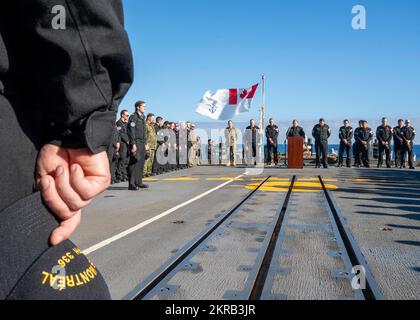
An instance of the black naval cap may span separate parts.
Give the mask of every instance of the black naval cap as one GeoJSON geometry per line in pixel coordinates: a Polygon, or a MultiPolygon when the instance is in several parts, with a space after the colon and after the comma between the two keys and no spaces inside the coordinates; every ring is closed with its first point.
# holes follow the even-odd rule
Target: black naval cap
{"type": "Polygon", "coordinates": [[[71,241],[66,241],[55,247],[49,246],[49,239],[51,232],[59,225],[54,216],[45,206],[39,193],[36,193],[14,204],[0,213],[1,220],[0,229],[0,300],[110,300],[110,293],[104,279],[95,266],[71,241]]]}

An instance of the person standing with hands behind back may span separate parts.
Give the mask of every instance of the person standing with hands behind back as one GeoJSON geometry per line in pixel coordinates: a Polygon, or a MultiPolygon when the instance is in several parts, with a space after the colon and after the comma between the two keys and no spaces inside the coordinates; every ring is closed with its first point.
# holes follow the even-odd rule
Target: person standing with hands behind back
{"type": "Polygon", "coordinates": [[[394,147],[395,161],[395,167],[398,168],[403,166],[404,159],[403,158],[403,147],[404,143],[403,134],[402,132],[404,127],[404,120],[399,118],[398,122],[398,126],[394,127],[393,132],[394,147]]]}
{"type": "Polygon", "coordinates": [[[331,135],[331,131],[330,127],[326,124],[324,119],[322,117],[319,122],[313,129],[312,134],[315,139],[316,157],[316,168],[321,168],[321,162],[323,166],[326,170],[328,167],[328,140],[331,135]]]}
{"type": "Polygon", "coordinates": [[[365,120],[361,120],[361,127],[357,132],[355,135],[355,138],[357,145],[358,154],[359,158],[361,153],[361,163],[363,163],[364,167],[369,168],[370,168],[370,146],[371,142],[373,139],[373,131],[368,126],[368,122],[365,120]]]}
{"type": "Polygon", "coordinates": [[[383,163],[383,159],[384,153],[385,151],[386,159],[386,164],[387,168],[391,168],[391,145],[393,137],[393,131],[392,127],[388,125],[388,120],[386,117],[382,118],[382,125],[377,128],[376,135],[379,145],[379,158],[377,167],[379,168],[382,167],[383,163]]]}
{"type": "Polygon", "coordinates": [[[124,182],[128,180],[128,174],[127,170],[129,157],[129,139],[127,131],[128,129],[129,112],[126,110],[124,110],[120,113],[121,117],[116,123],[120,138],[120,156],[118,160],[117,169],[117,180],[124,182]]]}
{"type": "Polygon", "coordinates": [[[339,133],[340,144],[339,151],[339,160],[338,167],[342,167],[343,166],[344,158],[344,152],[346,152],[347,159],[346,162],[347,167],[350,168],[351,166],[351,153],[352,145],[353,133],[354,135],[353,129],[349,124],[349,120],[345,119],[343,123],[344,125],[340,128],[339,133]]]}
{"type": "Polygon", "coordinates": [[[230,120],[226,129],[225,130],[226,145],[227,149],[227,154],[229,158],[229,162],[228,162],[227,166],[236,166],[236,151],[238,139],[238,133],[232,121],[230,120]]]}
{"type": "Polygon", "coordinates": [[[149,187],[142,182],[146,157],[146,153],[148,148],[146,144],[147,135],[145,122],[146,118],[145,114],[146,110],[146,103],[143,101],[138,101],[135,105],[136,112],[129,118],[128,129],[128,134],[130,141],[130,147],[131,153],[129,169],[129,191],[138,191],[141,189],[146,189],[149,187]]]}
{"type": "Polygon", "coordinates": [[[268,125],[266,129],[267,147],[267,165],[271,165],[272,161],[274,160],[275,165],[278,165],[278,143],[279,129],[277,125],[275,124],[274,119],[271,118],[269,121],[269,127],[268,125]]]}
{"type": "Polygon", "coordinates": [[[0,185],[0,299],[17,300],[75,300],[110,299],[109,290],[103,278],[96,268],[69,239],[81,222],[82,210],[110,185],[110,168],[106,151],[109,146],[119,104],[133,81],[133,68],[131,50],[124,26],[122,4],[119,0],[82,0],[74,1],[16,0],[0,2],[0,151],[1,180],[0,185]],[[92,270],[93,279],[79,286],[63,285],[57,290],[48,277],[43,284],[43,272],[52,274],[57,262],[69,253],[74,259],[62,270],[69,276],[92,270]],[[67,13],[65,30],[57,30],[52,27],[53,16],[51,12],[53,5],[61,5],[67,13]]]}
{"type": "Polygon", "coordinates": [[[409,168],[411,169],[415,169],[414,164],[414,158],[413,160],[414,155],[413,151],[414,141],[416,134],[416,133],[415,129],[411,126],[411,122],[410,120],[406,120],[405,124],[406,124],[404,128],[402,130],[402,134],[404,143],[403,146],[403,162],[402,166],[405,167],[407,157],[408,155],[408,160],[409,168]]]}

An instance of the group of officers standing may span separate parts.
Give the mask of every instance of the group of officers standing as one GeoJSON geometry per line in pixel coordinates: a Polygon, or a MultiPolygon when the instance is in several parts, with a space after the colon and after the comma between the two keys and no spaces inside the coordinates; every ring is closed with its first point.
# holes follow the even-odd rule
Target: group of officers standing
{"type": "MultiPolygon", "coordinates": [[[[411,121],[399,119],[397,127],[393,128],[388,124],[388,118],[384,117],[381,124],[376,131],[376,139],[374,145],[378,145],[378,151],[379,157],[378,164],[378,168],[383,167],[384,155],[387,168],[391,168],[391,155],[392,141],[394,141],[395,167],[400,168],[406,168],[407,161],[410,169],[415,169],[414,158],[414,141],[416,134],[415,130],[411,125],[411,121]]],[[[354,158],[354,166],[359,168],[362,166],[370,168],[370,149],[374,136],[373,130],[369,128],[367,120],[359,120],[359,128],[353,129],[350,125],[349,120],[344,120],[343,125],[339,130],[340,147],[339,148],[338,167],[343,167],[344,163],[344,157],[346,154],[346,166],[351,167],[352,154],[354,158]]],[[[315,164],[316,168],[328,168],[328,153],[329,139],[331,136],[331,128],[326,124],[325,120],[321,118],[318,124],[314,126],[312,133],[315,143],[315,151],[316,155],[315,164]]],[[[279,129],[272,118],[265,131],[265,135],[267,140],[267,152],[266,163],[269,164],[273,163],[277,165],[279,161],[278,148],[279,129]]],[[[229,147],[230,161],[229,165],[235,165],[235,150],[237,143],[237,134],[232,121],[229,121],[225,133],[228,149],[229,147]]],[[[251,119],[250,126],[246,128],[247,134],[253,138],[246,138],[250,142],[246,145],[252,146],[252,156],[255,157],[257,146],[256,132],[260,132],[260,129],[255,125],[255,121],[251,119]]],[[[287,130],[286,139],[290,137],[298,137],[307,138],[304,129],[299,125],[299,121],[294,120],[292,126],[287,130]]]]}
{"type": "MultiPolygon", "coordinates": [[[[415,169],[414,158],[414,141],[416,134],[415,130],[411,125],[411,121],[399,119],[397,127],[393,128],[389,125],[388,118],[384,117],[381,124],[376,130],[376,139],[374,145],[378,146],[378,161],[377,168],[383,167],[384,157],[385,153],[385,163],[387,168],[391,168],[391,155],[392,141],[394,141],[395,165],[396,168],[406,168],[407,161],[410,169],[415,169]]],[[[349,124],[349,120],[345,120],[343,125],[339,131],[340,144],[339,153],[339,167],[343,166],[344,151],[347,156],[347,167],[351,166],[351,151],[353,148],[354,164],[357,168],[362,166],[370,168],[370,145],[374,137],[374,132],[368,126],[367,120],[359,120],[359,127],[354,130],[349,124]],[[355,143],[351,144],[354,137],[355,143]]]]}
{"type": "MultiPolygon", "coordinates": [[[[189,122],[178,124],[167,121],[150,113],[146,116],[146,102],[140,101],[135,104],[136,111],[130,116],[127,110],[121,111],[121,118],[117,121],[109,151],[112,179],[113,183],[129,181],[129,190],[137,191],[149,187],[143,183],[143,177],[148,177],[172,171],[189,168],[198,164],[198,153],[201,153],[200,139],[195,134],[195,125],[189,122]]],[[[378,149],[378,168],[383,166],[384,158],[387,167],[391,169],[391,150],[393,141],[395,157],[395,167],[406,168],[407,161],[410,169],[415,169],[413,148],[416,133],[409,120],[399,120],[397,126],[393,128],[388,124],[388,118],[384,117],[381,124],[376,131],[376,139],[374,144],[378,149]]],[[[351,160],[353,155],[355,167],[370,167],[370,150],[372,142],[375,137],[372,129],[368,127],[368,122],[364,120],[359,120],[359,125],[355,130],[350,125],[349,120],[344,120],[343,125],[339,130],[340,144],[338,158],[338,166],[342,168],[346,157],[346,166],[351,168],[351,160]]],[[[329,139],[332,133],[329,125],[321,118],[318,124],[313,127],[312,134],[315,144],[315,168],[328,168],[328,153],[329,139]]],[[[257,163],[260,135],[264,134],[252,118],[244,136],[245,146],[243,151],[246,163],[257,163]]],[[[270,118],[269,125],[265,128],[266,146],[266,163],[278,165],[279,161],[278,142],[280,131],[274,120],[270,118]]],[[[231,120],[224,132],[226,141],[226,149],[228,157],[228,166],[236,166],[236,158],[239,135],[231,120]]],[[[306,133],[295,119],[286,133],[286,139],[290,137],[301,137],[307,141],[306,133]]],[[[212,163],[214,146],[209,139],[208,152],[209,165],[212,163]]]]}
{"type": "Polygon", "coordinates": [[[121,118],[117,121],[108,153],[110,161],[112,180],[113,184],[129,181],[129,190],[133,191],[137,191],[141,189],[147,189],[149,186],[143,183],[143,178],[192,167],[197,164],[196,151],[195,147],[199,141],[195,135],[195,125],[189,122],[182,123],[178,126],[173,122],[166,121],[161,117],[155,117],[153,113],[146,114],[146,102],[140,101],[135,104],[135,112],[130,116],[129,111],[125,110],[121,111],[121,118]],[[179,141],[185,141],[185,150],[182,150],[182,145],[179,141]]]}

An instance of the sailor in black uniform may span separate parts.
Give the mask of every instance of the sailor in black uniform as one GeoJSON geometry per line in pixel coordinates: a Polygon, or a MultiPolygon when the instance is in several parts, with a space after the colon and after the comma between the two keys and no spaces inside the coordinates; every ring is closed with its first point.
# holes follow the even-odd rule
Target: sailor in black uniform
{"type": "Polygon", "coordinates": [[[0,2],[0,172],[0,299],[51,300],[61,299],[72,300],[109,299],[110,295],[105,281],[96,268],[69,239],[81,221],[81,210],[110,185],[110,171],[107,153],[119,105],[133,81],[132,55],[125,27],[121,0],[81,0],[75,1],[15,0],[0,2]],[[65,28],[60,29],[54,28],[52,21],[57,17],[51,10],[57,6],[66,11],[65,28]],[[91,276],[88,281],[76,285],[74,276],[88,271],[91,276]],[[61,264],[60,272],[53,271],[59,260],[61,264]],[[61,281],[50,281],[60,276],[61,281]]]}
{"type": "Polygon", "coordinates": [[[315,140],[316,156],[316,168],[320,168],[322,162],[323,168],[328,168],[328,140],[331,135],[331,131],[330,127],[326,124],[324,119],[321,118],[318,124],[313,128],[312,135],[315,140]]]}
{"type": "Polygon", "coordinates": [[[352,142],[353,136],[354,134],[353,129],[349,124],[349,120],[345,119],[343,123],[344,124],[339,130],[340,147],[339,148],[339,161],[338,166],[342,168],[344,160],[344,152],[346,152],[347,159],[346,162],[347,167],[351,167],[351,156],[352,142]]]}
{"type": "Polygon", "coordinates": [[[397,168],[402,167],[404,162],[403,151],[403,147],[404,141],[402,131],[404,127],[404,120],[399,118],[398,122],[398,126],[396,126],[393,130],[394,147],[395,161],[395,167],[397,168]]]}
{"type": "Polygon", "coordinates": [[[391,146],[393,135],[393,131],[392,127],[388,125],[388,120],[385,116],[382,120],[382,125],[377,128],[376,135],[379,147],[378,146],[379,152],[378,168],[382,167],[383,163],[383,159],[384,153],[385,151],[386,159],[386,164],[387,168],[391,168],[391,146]]]}
{"type": "Polygon", "coordinates": [[[414,140],[416,135],[415,129],[411,126],[411,122],[410,120],[406,120],[405,126],[402,130],[403,142],[404,140],[403,147],[403,166],[404,168],[407,160],[407,156],[408,156],[408,160],[409,168],[411,169],[415,169],[414,162],[413,158],[414,158],[413,148],[414,144],[414,140]]]}
{"type": "Polygon", "coordinates": [[[142,182],[144,171],[144,166],[146,158],[146,142],[147,138],[145,121],[146,103],[143,101],[138,101],[135,105],[136,112],[130,116],[128,124],[128,134],[130,141],[130,163],[128,172],[129,176],[129,191],[137,191],[140,189],[145,189],[149,187],[142,182]]]}
{"type": "Polygon", "coordinates": [[[369,153],[370,149],[370,144],[373,138],[373,131],[367,126],[368,122],[364,120],[360,123],[362,123],[362,127],[359,129],[355,135],[355,140],[357,144],[357,151],[360,157],[360,153],[361,155],[361,161],[366,168],[370,167],[370,157],[369,153]]]}

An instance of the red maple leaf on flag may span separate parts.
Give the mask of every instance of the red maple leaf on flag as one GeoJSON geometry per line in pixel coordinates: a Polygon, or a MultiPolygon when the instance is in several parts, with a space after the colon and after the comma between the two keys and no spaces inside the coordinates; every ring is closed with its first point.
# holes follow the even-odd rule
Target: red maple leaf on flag
{"type": "Polygon", "coordinates": [[[240,100],[249,99],[253,99],[255,95],[256,91],[258,87],[258,84],[257,84],[253,86],[249,92],[248,89],[229,89],[229,104],[232,105],[237,105],[238,103],[238,98],[242,99],[240,100]],[[239,98],[238,96],[239,93],[239,98]]]}
{"type": "Polygon", "coordinates": [[[240,98],[243,99],[253,99],[255,94],[258,87],[258,84],[252,86],[251,91],[246,90],[248,89],[243,89],[242,93],[240,94],[240,98]]]}

